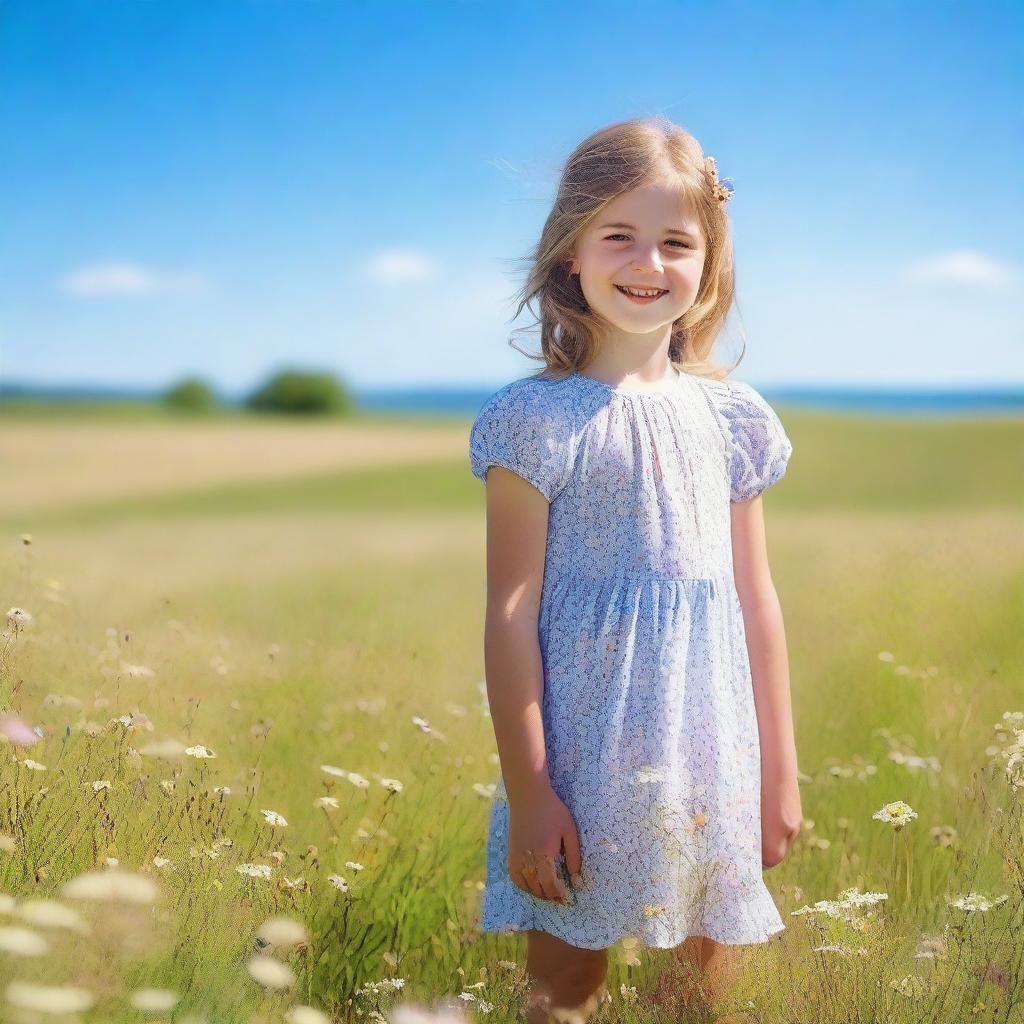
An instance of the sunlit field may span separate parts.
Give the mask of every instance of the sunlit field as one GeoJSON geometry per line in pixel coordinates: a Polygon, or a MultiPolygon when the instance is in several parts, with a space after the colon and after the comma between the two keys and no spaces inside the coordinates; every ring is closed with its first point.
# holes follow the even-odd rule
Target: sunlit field
{"type": "MultiPolygon", "coordinates": [[[[6,415],[0,418],[0,689],[5,755],[0,773],[0,1002],[3,1020],[254,1022],[520,1020],[525,937],[478,932],[488,811],[499,771],[483,681],[484,488],[468,471],[468,420],[363,418],[305,423],[225,416],[201,424],[155,415],[6,415]]],[[[789,643],[805,826],[788,860],[765,874],[788,928],[771,942],[746,948],[729,1020],[755,1022],[1024,1021],[1024,420],[862,419],[779,407],[795,450],[786,478],[764,498],[770,553],[789,643]]],[[[609,997],[597,1019],[642,1024],[683,1019],[652,992],[674,958],[626,937],[610,951],[609,997]]]]}

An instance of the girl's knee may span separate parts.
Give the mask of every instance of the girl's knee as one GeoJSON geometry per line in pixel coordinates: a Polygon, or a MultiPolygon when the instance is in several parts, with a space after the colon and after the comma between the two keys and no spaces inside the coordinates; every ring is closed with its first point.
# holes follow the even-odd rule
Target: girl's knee
{"type": "Polygon", "coordinates": [[[535,1005],[542,1005],[558,1020],[557,1010],[576,1011],[578,1021],[588,1020],[596,1009],[606,988],[608,968],[607,950],[592,950],[580,949],[559,943],[552,944],[542,939],[533,945],[528,966],[534,982],[531,1002],[535,1005]]]}
{"type": "Polygon", "coordinates": [[[600,988],[607,980],[607,958],[587,957],[563,965],[556,970],[552,979],[560,990],[578,998],[582,1001],[600,988]]]}
{"type": "Polygon", "coordinates": [[[527,1021],[531,1024],[535,1021],[546,1023],[553,1022],[569,1024],[583,1024],[590,1021],[607,991],[606,972],[592,967],[566,967],[554,972],[551,977],[536,980],[529,997],[527,1021]]]}

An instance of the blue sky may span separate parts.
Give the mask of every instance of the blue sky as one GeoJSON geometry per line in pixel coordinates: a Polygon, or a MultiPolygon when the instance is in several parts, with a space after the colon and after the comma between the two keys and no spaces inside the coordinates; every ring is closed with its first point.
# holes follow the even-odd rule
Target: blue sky
{"type": "Polygon", "coordinates": [[[743,328],[748,348],[735,377],[764,386],[789,384],[914,385],[1024,384],[1024,175],[1024,5],[1017,3],[447,3],[249,2],[0,0],[0,374],[6,380],[159,386],[188,371],[236,394],[284,363],[333,369],[353,387],[500,384],[539,366],[510,348],[512,296],[548,209],[562,159],[581,138],[611,121],[662,113],[694,133],[737,189],[731,205],[738,269],[738,309],[718,352],[730,361],[743,328]]]}

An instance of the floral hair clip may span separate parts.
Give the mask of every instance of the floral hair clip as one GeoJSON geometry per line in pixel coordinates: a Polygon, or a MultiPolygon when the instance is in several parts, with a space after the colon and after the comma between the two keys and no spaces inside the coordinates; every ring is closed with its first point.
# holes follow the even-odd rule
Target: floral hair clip
{"type": "Polygon", "coordinates": [[[715,199],[725,204],[732,197],[735,191],[730,179],[719,180],[715,159],[709,156],[705,158],[704,169],[704,175],[715,199]]]}

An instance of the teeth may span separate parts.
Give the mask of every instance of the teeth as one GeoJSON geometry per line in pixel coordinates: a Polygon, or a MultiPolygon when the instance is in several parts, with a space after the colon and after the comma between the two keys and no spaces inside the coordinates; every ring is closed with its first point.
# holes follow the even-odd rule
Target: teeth
{"type": "Polygon", "coordinates": [[[620,286],[622,290],[630,294],[640,297],[647,297],[661,295],[662,289],[643,290],[620,286]]]}

